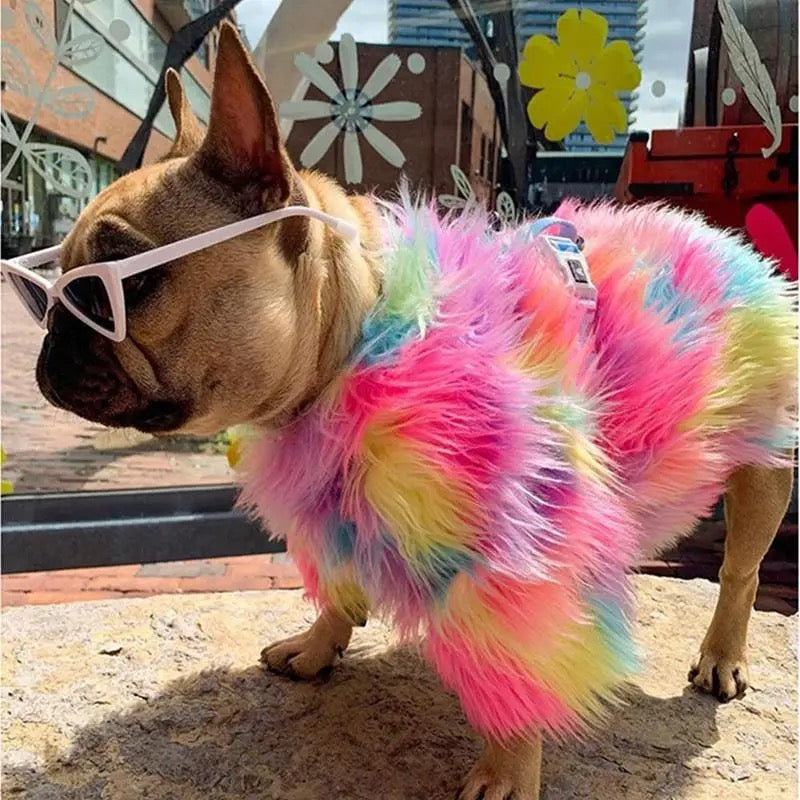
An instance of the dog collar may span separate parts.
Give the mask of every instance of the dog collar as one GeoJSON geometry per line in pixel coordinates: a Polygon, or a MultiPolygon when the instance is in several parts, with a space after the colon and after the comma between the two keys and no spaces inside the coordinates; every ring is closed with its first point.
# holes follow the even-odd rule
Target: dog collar
{"type": "Polygon", "coordinates": [[[578,234],[576,226],[570,221],[555,217],[549,217],[535,220],[528,228],[530,236],[543,244],[543,249],[549,261],[569,287],[583,311],[581,330],[584,338],[588,336],[596,316],[597,302],[597,290],[591,280],[589,265],[582,251],[583,241],[578,234]]]}

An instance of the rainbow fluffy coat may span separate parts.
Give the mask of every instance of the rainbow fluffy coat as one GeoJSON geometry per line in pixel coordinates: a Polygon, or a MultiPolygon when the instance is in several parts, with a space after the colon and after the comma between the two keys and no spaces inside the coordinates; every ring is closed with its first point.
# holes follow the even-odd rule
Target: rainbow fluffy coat
{"type": "Polygon", "coordinates": [[[362,339],[342,375],[317,403],[287,427],[249,445],[244,462],[249,475],[240,501],[259,515],[273,534],[285,536],[312,598],[358,619],[369,611],[388,617],[404,636],[424,636],[426,654],[446,685],[456,691],[475,729],[499,741],[541,728],[560,735],[594,720],[634,666],[629,571],[640,553],[685,533],[713,506],[731,472],[739,465],[786,465],[796,426],[788,408],[795,392],[796,338],[793,298],[788,284],[742,240],[665,207],[563,206],[558,215],[576,222],[599,297],[592,335],[580,337],[580,311],[559,275],[538,255],[525,226],[496,232],[481,213],[444,218],[408,200],[385,209],[386,267],[382,296],[363,326],[362,339]]]}

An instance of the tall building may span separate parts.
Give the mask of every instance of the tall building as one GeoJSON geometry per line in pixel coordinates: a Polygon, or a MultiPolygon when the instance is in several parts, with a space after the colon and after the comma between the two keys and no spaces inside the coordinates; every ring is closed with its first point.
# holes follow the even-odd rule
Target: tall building
{"type": "Polygon", "coordinates": [[[472,43],[459,19],[455,16],[448,0],[389,0],[389,43],[399,45],[422,46],[459,46],[465,48],[471,47],[472,43]]]}
{"type": "MultiPolygon", "coordinates": [[[[90,198],[118,176],[116,166],[145,115],[163,64],[168,42],[174,31],[209,9],[217,0],[103,0],[97,3],[32,1],[25,4],[3,4],[2,57],[3,64],[2,101],[4,116],[2,150],[2,251],[9,256],[59,243],[90,198]]],[[[185,66],[181,74],[187,95],[202,123],[208,120],[217,31],[212,33],[185,66]]],[[[155,160],[167,151],[175,130],[168,109],[163,106],[155,121],[144,161],[155,160]]]]}
{"type": "MultiPolygon", "coordinates": [[[[605,16],[609,25],[608,40],[622,39],[629,43],[637,60],[641,59],[647,0],[522,0],[506,0],[513,3],[520,52],[528,39],[535,34],[542,34],[555,38],[557,20],[568,9],[585,7],[605,16]]],[[[471,42],[447,0],[389,0],[389,36],[392,43],[412,45],[448,45],[469,48],[471,42]]],[[[612,144],[601,145],[594,141],[585,126],[581,126],[564,141],[568,151],[619,153],[624,151],[628,135],[618,135],[612,144]]],[[[627,110],[629,127],[635,122],[636,93],[625,93],[620,97],[627,110]]]]}

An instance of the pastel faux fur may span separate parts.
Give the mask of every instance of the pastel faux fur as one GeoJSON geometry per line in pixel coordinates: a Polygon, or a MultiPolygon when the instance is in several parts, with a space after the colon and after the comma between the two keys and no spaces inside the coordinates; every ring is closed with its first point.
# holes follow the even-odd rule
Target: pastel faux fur
{"type": "Polygon", "coordinates": [[[557,214],[576,223],[599,297],[591,335],[580,336],[581,309],[525,225],[499,230],[481,212],[445,218],[407,198],[384,208],[386,265],[382,296],[364,324],[362,340],[339,378],[317,402],[288,426],[247,445],[244,463],[248,476],[242,499],[276,536],[285,536],[312,598],[357,619],[374,612],[390,619],[405,636],[424,636],[426,653],[445,684],[456,691],[477,731],[499,741],[543,729],[560,736],[595,720],[635,664],[629,572],[640,553],[684,534],[714,505],[732,471],[740,465],[786,465],[795,433],[796,329],[793,294],[788,283],[742,239],[668,207],[563,206],[557,214]]]}

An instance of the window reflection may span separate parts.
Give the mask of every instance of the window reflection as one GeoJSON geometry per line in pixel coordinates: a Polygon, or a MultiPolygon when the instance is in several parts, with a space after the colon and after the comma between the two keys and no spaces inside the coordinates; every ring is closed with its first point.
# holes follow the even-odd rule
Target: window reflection
{"type": "MultiPolygon", "coordinates": [[[[166,55],[166,40],[173,32],[156,18],[150,24],[129,0],[106,0],[91,5],[75,4],[68,26],[67,41],[96,32],[103,38],[103,45],[95,59],[69,64],[77,75],[141,118],[145,115],[166,55]]],[[[210,96],[185,67],[181,72],[185,87],[196,114],[202,121],[207,122],[210,108],[210,96]]],[[[174,136],[175,127],[167,108],[163,106],[156,118],[155,127],[168,137],[174,136]]],[[[61,37],[66,22],[69,0],[56,0],[56,34],[61,37]]],[[[209,68],[209,51],[207,43],[203,42],[198,52],[198,57],[205,67],[209,68]]]]}

